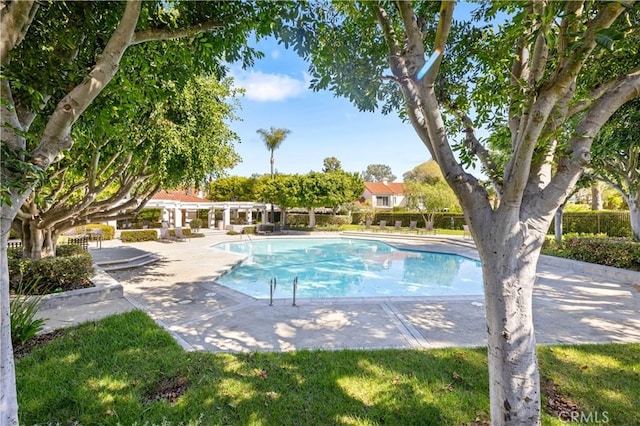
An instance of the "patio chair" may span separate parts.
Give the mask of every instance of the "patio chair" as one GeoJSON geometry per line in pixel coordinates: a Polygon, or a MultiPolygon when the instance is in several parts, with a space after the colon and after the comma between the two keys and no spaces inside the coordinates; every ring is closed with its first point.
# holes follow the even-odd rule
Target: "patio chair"
{"type": "Polygon", "coordinates": [[[371,228],[372,223],[371,219],[367,219],[365,223],[365,230],[370,230],[371,228]]]}
{"type": "Polygon", "coordinates": [[[411,222],[410,220],[409,229],[411,231],[416,231],[416,233],[420,233],[420,231],[417,227],[417,220],[412,220],[411,222]]]}
{"type": "Polygon", "coordinates": [[[168,227],[161,227],[160,230],[160,239],[166,240],[170,239],[168,227]]]}
{"type": "Polygon", "coordinates": [[[379,229],[382,230],[386,230],[386,225],[387,221],[385,220],[380,220],[379,225],[379,229]]]}
{"type": "Polygon", "coordinates": [[[396,231],[400,231],[402,227],[402,220],[396,220],[394,224],[394,230],[396,231]]]}
{"type": "Polygon", "coordinates": [[[180,227],[176,227],[174,233],[175,231],[175,235],[176,239],[181,240],[185,240],[183,239],[189,240],[189,236],[185,233],[182,232],[182,228],[180,227]]]}

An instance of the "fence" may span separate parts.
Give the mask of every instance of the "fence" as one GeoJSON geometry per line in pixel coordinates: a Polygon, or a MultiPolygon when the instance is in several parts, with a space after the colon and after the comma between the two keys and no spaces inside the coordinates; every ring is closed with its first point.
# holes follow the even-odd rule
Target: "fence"
{"type": "MultiPolygon", "coordinates": [[[[80,236],[78,237],[69,237],[66,241],[65,245],[76,245],[81,246],[84,251],[88,251],[89,244],[90,238],[89,236],[80,236]]],[[[8,241],[8,248],[17,249],[22,249],[22,241],[8,241]]]]}

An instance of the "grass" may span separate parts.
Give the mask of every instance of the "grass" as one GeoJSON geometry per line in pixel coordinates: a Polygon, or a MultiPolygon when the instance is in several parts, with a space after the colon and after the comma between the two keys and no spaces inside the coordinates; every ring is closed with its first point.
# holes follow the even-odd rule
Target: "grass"
{"type": "MultiPolygon", "coordinates": [[[[417,425],[445,425],[484,424],[489,418],[488,383],[485,348],[458,348],[431,350],[305,351],[282,353],[219,354],[184,351],[144,313],[135,311],[65,330],[60,337],[35,348],[16,362],[21,424],[123,424],[206,425],[231,424],[254,425],[376,425],[380,424],[417,425]]],[[[640,344],[553,347],[540,347],[540,363],[543,377],[553,380],[560,392],[586,411],[606,412],[611,424],[628,425],[640,423],[640,344]]],[[[554,416],[545,415],[544,424],[564,424],[554,416]]]]}

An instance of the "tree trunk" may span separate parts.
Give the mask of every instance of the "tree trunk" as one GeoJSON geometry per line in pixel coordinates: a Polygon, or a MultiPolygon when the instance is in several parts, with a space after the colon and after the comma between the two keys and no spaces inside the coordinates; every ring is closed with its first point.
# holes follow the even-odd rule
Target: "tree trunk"
{"type": "Polygon", "coordinates": [[[628,204],[630,216],[630,220],[633,236],[634,241],[640,241],[640,189],[634,194],[630,194],[628,198],[628,204]]]}
{"type": "Polygon", "coordinates": [[[492,425],[538,425],[541,420],[540,393],[540,382],[538,370],[536,344],[533,321],[532,296],[536,273],[536,266],[544,237],[543,233],[533,235],[529,230],[521,230],[519,220],[511,227],[501,225],[509,222],[504,220],[496,220],[488,229],[492,229],[491,233],[481,231],[482,238],[478,245],[483,266],[488,340],[488,354],[492,425]]]}
{"type": "MultiPolygon", "coordinates": [[[[0,291],[0,425],[18,425],[18,408],[15,375],[15,368],[11,336],[10,313],[9,278],[7,249],[8,243],[9,231],[11,227],[12,219],[16,212],[9,212],[11,208],[3,204],[2,207],[2,216],[0,219],[0,228],[1,232],[0,239],[0,281],[2,284],[0,291]]],[[[12,197],[14,202],[16,197],[12,197]]]]}
{"type": "Polygon", "coordinates": [[[32,220],[23,221],[22,245],[24,258],[35,260],[45,257],[55,256],[55,252],[57,243],[57,239],[58,233],[51,229],[43,229],[39,228],[36,221],[32,220]]]}
{"type": "Polygon", "coordinates": [[[309,227],[313,229],[316,225],[316,221],[314,208],[309,208],[309,227]]]}
{"type": "Polygon", "coordinates": [[[591,210],[598,211],[603,209],[603,204],[601,186],[599,181],[595,181],[591,187],[592,197],[592,203],[591,210]]]}
{"type": "Polygon", "coordinates": [[[565,204],[563,203],[556,211],[554,221],[554,230],[555,238],[558,243],[561,243],[562,241],[563,232],[562,228],[563,222],[563,212],[565,204]]]}

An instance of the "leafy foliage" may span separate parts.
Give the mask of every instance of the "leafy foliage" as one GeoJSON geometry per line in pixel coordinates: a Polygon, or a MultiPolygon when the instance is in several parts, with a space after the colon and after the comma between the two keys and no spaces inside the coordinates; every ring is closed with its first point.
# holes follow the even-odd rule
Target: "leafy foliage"
{"type": "Polygon", "coordinates": [[[370,164],[362,174],[362,177],[365,182],[381,182],[386,179],[390,182],[395,181],[396,177],[392,172],[390,166],[383,164],[370,164]]]}
{"type": "Polygon", "coordinates": [[[22,253],[17,250],[10,253],[9,272],[12,290],[16,293],[38,295],[84,288],[91,286],[90,279],[94,272],[93,260],[90,254],[75,246],[62,246],[57,256],[33,260],[22,258],[22,253]]]}
{"type": "Polygon", "coordinates": [[[10,304],[10,311],[11,333],[12,344],[16,347],[22,345],[43,329],[45,318],[35,318],[41,304],[41,300],[39,297],[27,296],[33,292],[23,287],[18,289],[17,294],[11,297],[10,304]]]}
{"type": "Polygon", "coordinates": [[[156,230],[123,230],[120,237],[122,242],[134,242],[151,241],[155,241],[159,238],[156,230]]]}
{"type": "Polygon", "coordinates": [[[640,271],[640,244],[629,240],[609,238],[605,236],[577,236],[577,234],[565,236],[562,243],[558,243],[554,240],[546,240],[543,253],[572,259],[582,261],[632,270],[640,271]]]}

